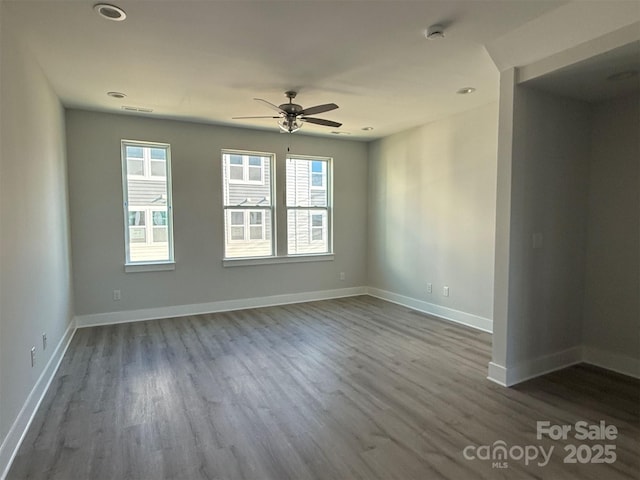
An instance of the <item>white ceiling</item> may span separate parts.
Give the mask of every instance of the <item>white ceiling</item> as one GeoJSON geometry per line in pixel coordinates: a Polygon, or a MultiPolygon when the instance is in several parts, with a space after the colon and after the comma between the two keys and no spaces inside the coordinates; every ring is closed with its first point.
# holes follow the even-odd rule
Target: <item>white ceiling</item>
{"type": "MultiPolygon", "coordinates": [[[[154,109],[148,116],[184,119],[239,126],[277,130],[275,120],[230,120],[234,116],[271,114],[269,110],[251,99],[258,96],[276,104],[284,103],[284,90],[299,90],[297,101],[305,107],[335,101],[340,109],[317,116],[344,123],[339,130],[359,139],[376,138],[498,100],[498,72],[484,45],[567,2],[554,0],[442,1],[369,0],[351,1],[312,0],[270,1],[108,0],[126,11],[128,17],[123,23],[104,20],[93,11],[92,0],[3,1],[3,13],[13,27],[24,35],[64,106],[118,112],[123,105],[154,109]],[[445,24],[445,39],[426,41],[422,31],[433,23],[445,24]],[[470,95],[455,95],[459,87],[473,86],[478,90],[470,95]],[[128,95],[123,101],[106,96],[107,91],[120,91],[128,95]],[[370,133],[360,130],[368,125],[375,128],[370,133]]],[[[331,135],[332,128],[306,124],[301,132],[331,135]]]]}
{"type": "Polygon", "coordinates": [[[591,102],[596,102],[626,95],[640,90],[640,41],[636,41],[558,70],[526,82],[526,85],[568,97],[591,102]],[[635,76],[617,79],[609,77],[626,72],[635,72],[635,76]]]}

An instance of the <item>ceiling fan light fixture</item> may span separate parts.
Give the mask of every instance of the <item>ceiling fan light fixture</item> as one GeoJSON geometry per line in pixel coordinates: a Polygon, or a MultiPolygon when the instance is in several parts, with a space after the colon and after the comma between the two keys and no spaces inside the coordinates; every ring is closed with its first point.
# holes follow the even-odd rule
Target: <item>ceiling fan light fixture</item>
{"type": "Polygon", "coordinates": [[[125,12],[120,8],[116,6],[104,3],[95,4],[93,8],[95,12],[103,18],[108,20],[115,21],[121,21],[125,20],[127,16],[125,12]]]}
{"type": "Polygon", "coordinates": [[[300,105],[293,103],[293,99],[298,94],[294,91],[286,91],[285,96],[289,98],[289,102],[278,106],[260,98],[253,98],[270,109],[277,112],[277,116],[273,115],[267,116],[254,116],[232,117],[234,119],[271,118],[278,119],[277,123],[280,130],[285,133],[293,133],[297,131],[302,127],[303,123],[309,123],[322,126],[338,128],[342,126],[342,123],[311,116],[317,114],[335,110],[340,107],[334,103],[330,103],[304,108],[300,105]]]}
{"type": "Polygon", "coordinates": [[[289,133],[293,133],[299,130],[303,125],[296,120],[298,119],[290,119],[285,117],[278,121],[278,125],[280,129],[284,132],[289,133]]]}

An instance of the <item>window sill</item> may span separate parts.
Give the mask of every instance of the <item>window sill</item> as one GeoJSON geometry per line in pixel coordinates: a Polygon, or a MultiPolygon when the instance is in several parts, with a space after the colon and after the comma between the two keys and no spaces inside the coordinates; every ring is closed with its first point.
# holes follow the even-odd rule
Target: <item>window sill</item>
{"type": "Polygon", "coordinates": [[[155,271],[166,271],[175,270],[175,262],[171,261],[172,262],[165,262],[143,263],[135,263],[125,264],[124,268],[126,273],[148,272],[155,271]]]}
{"type": "Polygon", "coordinates": [[[321,262],[326,261],[334,261],[334,256],[333,252],[328,254],[295,255],[288,256],[274,257],[246,258],[228,259],[222,260],[223,267],[237,267],[244,266],[267,265],[273,264],[296,263],[321,262]]]}

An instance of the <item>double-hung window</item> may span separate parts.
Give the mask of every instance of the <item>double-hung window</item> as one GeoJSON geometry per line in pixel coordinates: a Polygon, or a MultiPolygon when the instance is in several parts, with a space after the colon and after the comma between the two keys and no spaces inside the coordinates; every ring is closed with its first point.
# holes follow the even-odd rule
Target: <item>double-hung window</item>
{"type": "Polygon", "coordinates": [[[166,144],[122,140],[122,162],[125,230],[125,261],[128,265],[137,264],[173,262],[172,206],[171,201],[170,146],[166,144]]]}
{"type": "Polygon", "coordinates": [[[273,166],[273,155],[264,153],[229,151],[224,150],[222,154],[223,172],[223,191],[225,234],[225,258],[269,257],[274,255],[273,228],[274,219],[272,170],[273,166]]]}
{"type": "Polygon", "coordinates": [[[288,156],[286,160],[286,200],[287,222],[287,254],[292,255],[329,253],[331,249],[331,211],[330,172],[331,164],[330,159],[298,156],[288,156]]]}
{"type": "Polygon", "coordinates": [[[332,162],[331,158],[290,155],[277,165],[285,179],[285,192],[275,192],[274,172],[276,165],[274,154],[222,150],[222,156],[225,260],[263,258],[258,262],[264,262],[267,257],[280,261],[299,261],[292,258],[297,256],[330,254],[332,250],[331,223],[332,219],[331,172],[332,162]],[[276,224],[280,225],[277,230],[284,241],[278,242],[276,236],[276,224]]]}

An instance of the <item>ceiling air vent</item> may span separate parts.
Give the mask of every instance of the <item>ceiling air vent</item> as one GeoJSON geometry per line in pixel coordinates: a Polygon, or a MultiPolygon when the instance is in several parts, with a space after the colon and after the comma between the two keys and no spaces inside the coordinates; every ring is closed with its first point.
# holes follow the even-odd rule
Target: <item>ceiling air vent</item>
{"type": "Polygon", "coordinates": [[[138,112],[145,113],[149,113],[153,112],[153,109],[141,107],[127,106],[122,106],[121,108],[126,111],[138,112]]]}

